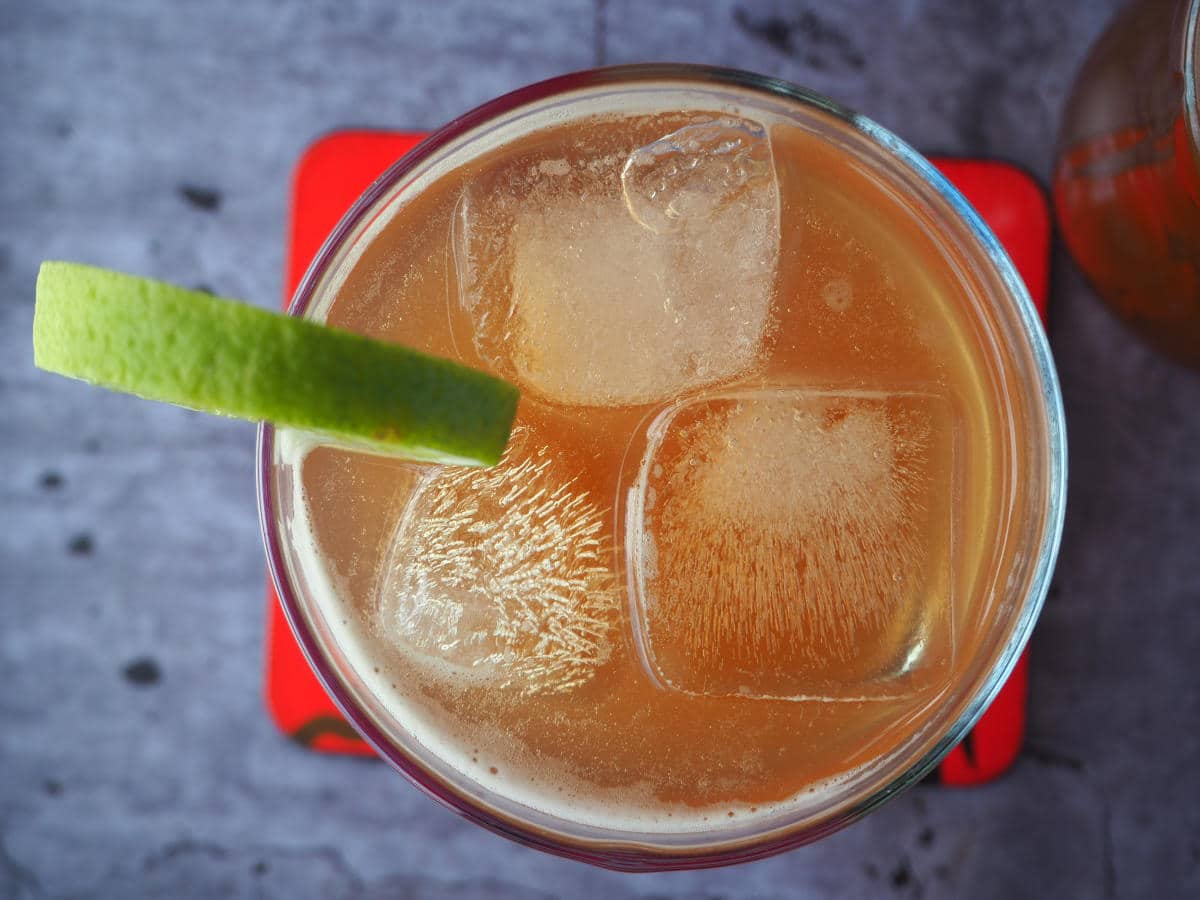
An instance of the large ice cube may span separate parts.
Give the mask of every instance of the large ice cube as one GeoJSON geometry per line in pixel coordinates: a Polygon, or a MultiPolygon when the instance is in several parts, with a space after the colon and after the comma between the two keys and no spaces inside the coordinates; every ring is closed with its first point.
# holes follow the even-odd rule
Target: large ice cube
{"type": "Polygon", "coordinates": [[[709,394],[670,408],[653,422],[627,508],[627,552],[639,648],[650,673],[666,686],[689,693],[787,699],[854,700],[902,696],[943,684],[954,651],[950,568],[954,427],[950,403],[929,393],[877,394],[786,389],[709,394]]]}
{"type": "Polygon", "coordinates": [[[760,362],[768,335],[779,250],[779,197],[767,135],[761,126],[740,120],[722,119],[689,125],[641,148],[591,156],[581,146],[578,158],[547,160],[510,169],[502,177],[472,182],[460,202],[453,239],[461,307],[470,323],[473,346],[496,368],[542,399],[564,404],[619,406],[663,401],[681,392],[729,380],[747,372],[760,362]]]}
{"type": "Polygon", "coordinates": [[[376,623],[380,635],[423,663],[464,678],[534,692],[566,690],[589,680],[610,653],[611,634],[619,612],[611,549],[604,514],[552,458],[546,447],[536,444],[523,428],[516,430],[501,464],[484,469],[440,468],[414,495],[398,527],[379,589],[376,623]]]}

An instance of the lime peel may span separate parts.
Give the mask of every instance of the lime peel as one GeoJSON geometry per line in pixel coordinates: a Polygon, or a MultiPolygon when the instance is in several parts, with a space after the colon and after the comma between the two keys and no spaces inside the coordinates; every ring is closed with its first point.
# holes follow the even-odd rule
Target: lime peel
{"type": "Polygon", "coordinates": [[[161,282],[76,263],[47,261],[39,268],[33,329],[34,357],[37,367],[127,393],[212,413],[311,431],[362,449],[419,460],[487,466],[499,461],[515,417],[519,391],[512,385],[494,376],[401,346],[161,282]]]}

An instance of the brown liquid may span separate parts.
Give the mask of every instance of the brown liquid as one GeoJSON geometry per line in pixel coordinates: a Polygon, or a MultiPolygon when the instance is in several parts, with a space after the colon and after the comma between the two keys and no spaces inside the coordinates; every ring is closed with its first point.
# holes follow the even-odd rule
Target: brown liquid
{"type": "MultiPolygon", "coordinates": [[[[301,478],[308,520],[339,597],[326,616],[345,621],[368,650],[361,674],[403,720],[439,730],[436,743],[458,747],[456,765],[490,788],[595,821],[669,815],[692,822],[747,815],[870,762],[905,740],[938,699],[964,653],[998,498],[992,442],[995,413],[982,400],[983,363],[948,264],[910,215],[863,170],[821,141],[789,125],[771,129],[782,235],[769,314],[758,349],[735,357],[741,369],[686,393],[697,400],[686,431],[671,430],[661,445],[663,469],[638,471],[647,422],[675,406],[661,401],[584,406],[547,403],[541,389],[553,372],[524,393],[508,462],[487,472],[443,471],[321,447],[304,458],[301,478]],[[421,636],[419,593],[461,592],[472,571],[499,573],[493,589],[506,605],[502,634],[476,643],[421,636]],[[533,604],[529,622],[569,623],[571,603],[586,606],[587,622],[548,645],[522,626],[517,606],[533,604]],[[631,604],[626,555],[654,546],[659,556],[649,592],[631,604]],[[647,522],[655,540],[628,539],[629,494],[658,484],[647,522]],[[733,571],[710,593],[693,551],[706,553],[718,581],[723,561],[757,559],[758,580],[733,571]],[[672,499],[671,490],[720,492],[706,527],[692,528],[700,501],[672,499]],[[783,610],[796,584],[825,604],[765,619],[762,608],[783,610]],[[484,547],[505,515],[504,528],[524,530],[515,558],[504,541],[484,547]],[[716,467],[706,482],[686,474],[687,452],[716,467]],[[801,574],[771,568],[781,555],[812,560],[801,574]],[[722,455],[715,448],[738,439],[774,444],[722,455]],[[840,520],[817,508],[803,520],[795,513],[818,501],[844,511],[840,520]],[[561,491],[547,508],[536,490],[542,478],[561,491]],[[545,588],[548,557],[565,573],[555,589],[545,588]],[[849,470],[813,476],[833,452],[849,470]],[[740,459],[747,467],[748,502],[734,489],[740,459]],[[399,559],[393,559],[397,522],[410,511],[399,559]],[[440,641],[449,666],[429,662],[440,641]],[[708,538],[726,520],[734,537],[708,538]],[[786,650],[792,640],[808,640],[807,651],[786,650]],[[639,648],[634,629],[643,628],[650,646],[639,648]],[[407,638],[393,626],[409,614],[407,638]],[[883,479],[855,489],[857,477],[883,479]]],[[[328,322],[512,374],[513,366],[490,361],[496,342],[477,345],[456,295],[461,278],[461,200],[535,171],[578,194],[580,171],[708,116],[690,114],[580,123],[532,135],[438,181],[396,214],[356,263],[327,312],[328,322]]],[[[507,304],[505,278],[488,296],[507,304]]],[[[634,378],[614,390],[642,390],[634,378]]],[[[680,333],[693,336],[685,310],[680,333]]]]}

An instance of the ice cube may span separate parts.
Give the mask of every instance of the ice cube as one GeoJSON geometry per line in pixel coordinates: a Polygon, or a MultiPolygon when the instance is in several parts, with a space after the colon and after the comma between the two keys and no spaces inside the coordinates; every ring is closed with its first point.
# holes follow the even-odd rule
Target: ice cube
{"type": "Polygon", "coordinates": [[[763,126],[744,119],[723,118],[719,120],[688,125],[634,151],[625,162],[621,174],[623,196],[631,215],[646,228],[656,234],[675,232],[688,228],[705,228],[724,207],[736,202],[762,203],[775,188],[774,172],[769,141],[763,126]],[[750,196],[759,191],[765,196],[750,196]]]}
{"type": "Polygon", "coordinates": [[[761,361],[769,334],[779,248],[779,198],[767,135],[760,126],[725,119],[687,126],[641,148],[592,153],[582,145],[573,164],[553,159],[516,166],[496,178],[475,180],[465,191],[456,217],[453,239],[460,303],[474,347],[485,360],[541,400],[570,405],[623,406],[664,401],[683,392],[728,381],[749,372],[761,361]]]}
{"type": "Polygon", "coordinates": [[[800,700],[858,700],[905,696],[944,684],[954,652],[950,582],[951,507],[954,479],[953,409],[946,399],[925,393],[882,394],[782,389],[708,394],[668,408],[648,428],[644,455],[626,507],[628,575],[634,600],[637,644],[647,669],[662,685],[689,693],[800,700]]]}
{"type": "Polygon", "coordinates": [[[535,445],[524,428],[518,428],[500,465],[486,469],[444,468],[437,470],[413,497],[397,529],[380,586],[375,624],[381,636],[421,663],[455,676],[533,693],[566,690],[586,682],[609,656],[612,631],[619,615],[611,545],[604,514],[552,458],[546,447],[535,445]]]}

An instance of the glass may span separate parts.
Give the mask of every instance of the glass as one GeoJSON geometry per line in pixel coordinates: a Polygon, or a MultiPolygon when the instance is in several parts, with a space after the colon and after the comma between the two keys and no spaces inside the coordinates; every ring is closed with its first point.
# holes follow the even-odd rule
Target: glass
{"type": "MultiPolygon", "coordinates": [[[[1065,492],[1065,436],[1057,378],[1036,311],[1009,259],[976,213],[931,165],[900,140],[873,123],[801,88],[746,73],[689,66],[632,66],[573,74],[534,85],[489,103],[451,123],[389,169],[347,214],[313,262],[290,307],[294,315],[321,315],[388,220],[448,173],[470,171],[482,154],[536,131],[580,117],[647,108],[721,110],[723,114],[784,121],[822,144],[834,158],[874,184],[945,258],[946,270],[958,286],[969,335],[987,357],[987,368],[973,402],[997,411],[993,478],[1004,505],[995,509],[995,541],[984,549],[971,597],[963,597],[966,623],[954,674],[942,693],[901,728],[891,746],[877,752],[862,748],[869,761],[822,791],[791,800],[786,810],[743,823],[733,818],[686,830],[617,827],[584,822],[536,808],[488,787],[418,740],[371,688],[370,674],[352,662],[353,648],[338,628],[338,613],[315,600],[331,576],[297,550],[300,470],[280,452],[286,436],[264,424],[259,441],[259,500],[268,557],[284,609],[314,670],[347,717],[384,759],[426,793],[484,827],[526,844],[575,859],[622,870],[658,870],[719,865],[754,859],[818,839],[860,817],[925,776],[971,727],[1001,687],[1027,640],[1046,593],[1061,533],[1065,492]]],[[[825,298],[832,310],[849,301],[840,289],[825,298]]]]}
{"type": "Polygon", "coordinates": [[[1060,226],[1073,257],[1111,308],[1152,346],[1190,367],[1200,369],[1200,128],[1197,101],[1197,19],[1200,14],[1200,0],[1145,0],[1126,6],[1097,41],[1077,77],[1063,118],[1054,183],[1054,198],[1060,226]]]}

